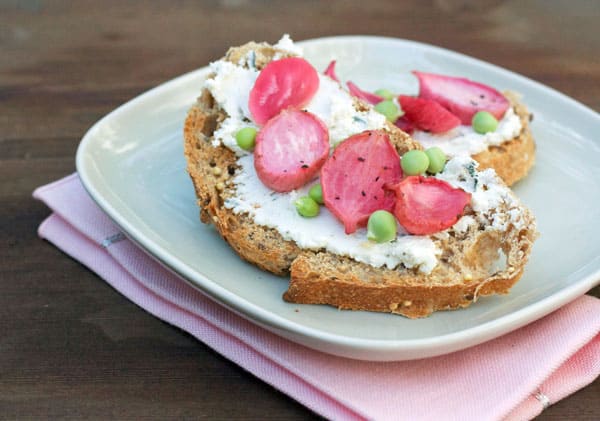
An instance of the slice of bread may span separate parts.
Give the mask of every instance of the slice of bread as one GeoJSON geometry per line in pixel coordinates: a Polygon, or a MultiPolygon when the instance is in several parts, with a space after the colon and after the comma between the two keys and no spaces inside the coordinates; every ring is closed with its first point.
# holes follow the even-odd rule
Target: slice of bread
{"type": "MultiPolygon", "coordinates": [[[[197,194],[201,221],[213,224],[221,235],[241,257],[261,268],[278,275],[290,275],[290,285],[283,298],[289,302],[312,304],[329,304],[342,309],[365,310],[397,313],[411,318],[426,316],[434,311],[468,306],[480,296],[506,292],[521,277],[536,235],[534,217],[523,207],[499,209],[497,214],[507,216],[509,212],[518,212],[520,223],[514,224],[507,218],[501,229],[479,224],[470,224],[465,230],[451,229],[431,237],[442,253],[433,271],[427,274],[400,265],[394,269],[380,268],[323,250],[302,249],[293,241],[287,240],[276,230],[256,223],[249,214],[242,212],[236,213],[225,205],[226,200],[236,196],[236,188],[233,180],[240,168],[235,153],[223,145],[213,146],[213,134],[227,116],[206,88],[188,113],[184,126],[185,149],[189,172],[197,194]],[[501,267],[495,267],[500,253],[504,255],[505,261],[501,267]]],[[[250,43],[243,46],[230,49],[223,60],[237,64],[253,50],[255,68],[260,69],[275,57],[285,57],[288,53],[265,44],[250,43]]],[[[390,124],[385,129],[399,154],[421,147],[405,133],[390,124]]],[[[368,109],[367,105],[355,100],[356,109],[368,109]]],[[[512,193],[507,193],[512,204],[517,202],[512,193]]]]}

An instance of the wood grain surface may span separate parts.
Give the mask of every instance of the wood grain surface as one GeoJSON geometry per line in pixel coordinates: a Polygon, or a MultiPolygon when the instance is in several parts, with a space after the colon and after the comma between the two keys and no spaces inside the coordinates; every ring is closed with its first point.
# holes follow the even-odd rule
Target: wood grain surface
{"type": "MultiPolygon", "coordinates": [[[[424,1],[255,1],[231,0],[190,2],[186,1],[84,1],[0,0],[0,419],[198,419],[311,419],[314,414],[184,333],[156,319],[117,293],[97,276],[36,236],[36,228],[50,211],[30,197],[33,188],[74,172],[74,155],[80,138],[94,122],[122,103],[156,85],[219,58],[228,47],[251,39],[275,41],[286,31],[298,40],[340,34],[370,34],[405,38],[438,45],[486,60],[544,83],[600,111],[600,1],[456,1],[446,0],[424,1]]],[[[547,409],[538,419],[600,419],[600,380],[547,409]]],[[[599,287],[590,292],[599,297],[599,287]]]]}

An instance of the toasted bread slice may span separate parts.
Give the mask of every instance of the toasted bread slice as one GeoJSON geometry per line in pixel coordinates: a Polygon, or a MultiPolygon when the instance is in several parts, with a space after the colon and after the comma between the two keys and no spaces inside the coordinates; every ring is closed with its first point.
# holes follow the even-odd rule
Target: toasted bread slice
{"type": "MultiPolygon", "coordinates": [[[[476,223],[460,229],[453,228],[430,237],[442,252],[433,271],[426,273],[399,265],[394,269],[380,268],[323,250],[310,250],[301,248],[293,241],[287,240],[276,230],[256,223],[248,213],[236,212],[225,206],[225,201],[236,196],[236,187],[233,181],[240,168],[237,156],[227,147],[213,144],[213,134],[227,116],[215,101],[206,88],[188,114],[184,126],[185,150],[189,172],[197,194],[201,221],[213,224],[221,235],[241,257],[261,268],[278,275],[290,275],[289,289],[284,295],[285,300],[296,303],[327,304],[343,309],[379,311],[400,314],[411,318],[426,316],[434,311],[467,306],[480,296],[507,292],[521,276],[536,235],[534,218],[524,207],[515,208],[516,199],[507,191],[512,208],[497,209],[498,215],[508,215],[508,211],[519,213],[519,224],[511,223],[507,217],[501,229],[476,223]],[[505,255],[505,264],[495,268],[500,253],[505,255]]],[[[285,57],[287,53],[265,44],[251,43],[231,49],[223,59],[236,64],[252,50],[254,55],[254,64],[258,70],[275,57],[285,57]]],[[[421,146],[391,124],[384,129],[400,154],[421,146]]],[[[357,110],[368,106],[356,100],[357,110]]]]}

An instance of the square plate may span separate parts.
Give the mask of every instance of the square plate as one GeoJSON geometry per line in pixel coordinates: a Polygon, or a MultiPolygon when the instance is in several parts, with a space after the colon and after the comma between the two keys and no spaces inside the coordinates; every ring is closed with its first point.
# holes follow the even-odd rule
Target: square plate
{"type": "Polygon", "coordinates": [[[281,299],[289,280],[266,273],[241,260],[211,227],[200,224],[194,191],[186,172],[183,152],[182,129],[187,110],[193,104],[209,69],[204,68],[181,76],[143,94],[115,110],[95,124],[83,138],[77,153],[77,168],[84,185],[92,197],[129,237],[166,266],[209,296],[246,318],[277,334],[309,347],[337,355],[368,360],[401,360],[427,357],[451,352],[489,340],[539,318],[591,289],[600,279],[600,166],[599,115],[581,104],[549,88],[514,73],[460,54],[420,43],[388,38],[355,36],[326,38],[302,42],[306,57],[320,70],[332,59],[337,59],[341,80],[352,79],[365,89],[384,87],[403,93],[417,93],[417,82],[409,72],[414,69],[471,78],[498,88],[519,91],[535,116],[532,127],[537,144],[537,163],[529,176],[515,187],[516,194],[535,212],[541,237],[534,246],[530,262],[523,277],[507,296],[484,297],[471,307],[457,311],[438,312],[425,319],[411,320],[398,316],[357,311],[342,311],[326,306],[288,304],[281,299]]]}

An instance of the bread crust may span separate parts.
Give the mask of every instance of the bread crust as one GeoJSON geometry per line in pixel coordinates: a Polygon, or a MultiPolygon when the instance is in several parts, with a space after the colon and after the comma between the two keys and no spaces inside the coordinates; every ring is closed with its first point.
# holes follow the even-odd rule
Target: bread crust
{"type": "MultiPolygon", "coordinates": [[[[306,250],[285,239],[276,230],[256,224],[247,214],[234,212],[223,206],[225,200],[234,194],[232,179],[238,167],[235,153],[221,145],[215,147],[211,143],[213,133],[225,116],[215,103],[209,92],[204,90],[196,104],[189,110],[184,127],[184,151],[187,161],[187,169],[195,188],[202,222],[213,224],[221,236],[242,258],[263,269],[278,275],[290,275],[290,285],[283,297],[288,302],[311,304],[329,304],[342,309],[365,310],[395,313],[412,318],[426,316],[435,311],[468,306],[480,296],[507,292],[521,276],[536,234],[533,219],[529,211],[524,210],[525,229],[518,229],[511,225],[506,232],[482,230],[477,225],[460,235],[454,233],[436,241],[443,253],[437,266],[430,275],[400,266],[395,269],[378,268],[321,250],[306,250]],[[502,270],[491,271],[490,267],[496,259],[496,252],[500,247],[506,256],[506,265],[502,270]]],[[[256,52],[257,68],[271,60],[276,50],[266,44],[251,44],[231,49],[225,59],[236,62],[251,48],[256,52]]],[[[400,154],[421,147],[406,134],[390,124],[386,129],[400,154]]],[[[367,106],[357,101],[355,106],[360,109],[367,106]]]]}

